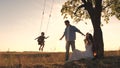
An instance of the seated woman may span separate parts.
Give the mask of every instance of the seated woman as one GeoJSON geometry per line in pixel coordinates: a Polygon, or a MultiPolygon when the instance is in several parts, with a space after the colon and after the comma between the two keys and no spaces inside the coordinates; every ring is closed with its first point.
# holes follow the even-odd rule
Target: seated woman
{"type": "Polygon", "coordinates": [[[93,41],[92,35],[90,33],[86,33],[86,38],[84,40],[86,51],[82,51],[75,49],[72,54],[69,60],[67,61],[69,62],[74,60],[87,59],[93,59],[94,58],[92,49],[93,41]]]}

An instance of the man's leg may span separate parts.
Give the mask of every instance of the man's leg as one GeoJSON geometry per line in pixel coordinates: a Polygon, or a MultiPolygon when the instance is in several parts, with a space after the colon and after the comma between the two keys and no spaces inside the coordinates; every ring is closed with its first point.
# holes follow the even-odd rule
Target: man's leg
{"type": "Polygon", "coordinates": [[[73,52],[75,49],[75,41],[72,41],[70,42],[72,49],[73,52]]]}
{"type": "Polygon", "coordinates": [[[69,58],[69,52],[70,42],[68,41],[66,41],[66,52],[65,57],[66,55],[65,60],[67,61],[69,58]]]}

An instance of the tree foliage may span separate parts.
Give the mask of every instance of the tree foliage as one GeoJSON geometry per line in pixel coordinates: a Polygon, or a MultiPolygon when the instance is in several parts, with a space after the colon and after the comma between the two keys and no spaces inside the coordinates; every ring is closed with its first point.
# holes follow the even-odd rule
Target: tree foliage
{"type": "MultiPolygon", "coordinates": [[[[76,22],[77,22],[81,21],[85,19],[89,19],[90,17],[88,11],[86,11],[86,9],[83,4],[81,0],[69,0],[65,2],[62,6],[61,12],[63,16],[64,14],[64,18],[68,18],[69,16],[76,22]]],[[[120,21],[120,0],[103,0],[102,3],[102,17],[104,20],[105,21],[108,23],[110,17],[112,16],[116,16],[116,19],[117,17],[120,21]]],[[[86,1],[90,1],[92,4],[93,9],[95,6],[95,0],[88,0],[86,1]]]]}

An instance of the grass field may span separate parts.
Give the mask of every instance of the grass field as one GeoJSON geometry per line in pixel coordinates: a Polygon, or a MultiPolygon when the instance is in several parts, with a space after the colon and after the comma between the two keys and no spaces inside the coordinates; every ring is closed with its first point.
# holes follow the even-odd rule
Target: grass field
{"type": "Polygon", "coordinates": [[[84,59],[68,63],[65,63],[64,59],[65,57],[64,55],[66,54],[63,52],[0,52],[0,68],[120,68],[120,51],[106,51],[105,53],[105,57],[102,59],[90,60],[86,60],[84,59]]]}

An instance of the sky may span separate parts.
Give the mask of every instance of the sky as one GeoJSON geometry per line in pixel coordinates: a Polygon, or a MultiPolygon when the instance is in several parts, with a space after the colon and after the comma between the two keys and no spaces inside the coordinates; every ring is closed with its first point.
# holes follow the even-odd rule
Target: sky
{"type": "MultiPolygon", "coordinates": [[[[65,52],[65,41],[64,37],[63,40],[59,40],[63,33],[66,26],[65,27],[63,16],[62,17],[60,11],[62,7],[62,4],[67,0],[0,0],[0,51],[38,51],[39,47],[38,43],[37,45],[37,40],[34,40],[35,38],[39,36],[41,32],[45,32],[45,36],[49,36],[49,38],[47,39],[45,39],[45,44],[44,51],[47,52],[65,52]],[[48,16],[51,15],[51,17],[48,16]],[[44,15],[43,13],[44,11],[44,15]]],[[[116,17],[111,17],[109,22],[107,25],[102,19],[102,22],[104,26],[101,27],[103,32],[104,48],[104,50],[120,50],[120,41],[119,43],[120,37],[120,21],[115,18],[116,17]]],[[[73,23],[73,21],[69,19],[72,25],[76,26],[79,29],[85,34],[87,32],[93,33],[92,25],[90,20],[86,20],[78,23],[73,23]],[[87,22],[87,26],[85,23],[83,22],[87,22]]],[[[85,50],[84,45],[84,41],[83,41],[85,37],[78,33],[76,33],[77,35],[76,44],[76,48],[80,50],[85,50]]]]}

